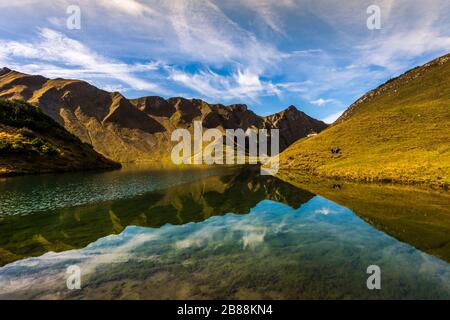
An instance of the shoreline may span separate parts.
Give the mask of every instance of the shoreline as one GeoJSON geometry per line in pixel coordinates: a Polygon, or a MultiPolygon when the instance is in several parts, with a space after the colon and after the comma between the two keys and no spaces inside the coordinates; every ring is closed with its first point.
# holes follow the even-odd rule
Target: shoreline
{"type": "Polygon", "coordinates": [[[381,179],[370,179],[369,177],[353,178],[348,178],[341,176],[327,176],[304,171],[299,169],[280,169],[276,175],[277,178],[286,182],[290,183],[290,181],[296,181],[295,178],[290,178],[293,176],[304,179],[303,181],[309,181],[313,180],[322,182],[326,181],[338,183],[348,183],[370,185],[374,185],[390,187],[399,187],[416,189],[422,190],[448,193],[450,190],[448,185],[446,184],[441,185],[436,183],[429,184],[417,182],[413,182],[407,183],[401,180],[389,179],[385,178],[381,179]]]}

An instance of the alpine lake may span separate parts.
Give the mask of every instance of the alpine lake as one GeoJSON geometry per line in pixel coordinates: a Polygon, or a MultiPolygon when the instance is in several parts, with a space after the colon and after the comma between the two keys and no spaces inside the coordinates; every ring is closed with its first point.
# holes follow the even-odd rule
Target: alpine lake
{"type": "Polygon", "coordinates": [[[450,299],[450,195],[446,192],[383,185],[307,180],[291,176],[292,184],[276,177],[259,175],[257,170],[242,168],[167,171],[135,166],[116,171],[40,175],[0,179],[0,299],[450,299]],[[70,290],[67,284],[69,266],[77,266],[81,272],[81,289],[70,290]],[[382,286],[378,289],[368,289],[369,266],[379,266],[382,286]]]}

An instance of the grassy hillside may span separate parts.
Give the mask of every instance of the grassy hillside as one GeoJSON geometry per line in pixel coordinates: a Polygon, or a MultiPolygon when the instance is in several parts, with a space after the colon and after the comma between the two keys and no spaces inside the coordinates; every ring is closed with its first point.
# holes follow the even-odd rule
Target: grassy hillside
{"type": "Polygon", "coordinates": [[[416,68],[368,93],[352,105],[335,124],[314,137],[299,140],[281,154],[281,170],[297,170],[316,175],[353,180],[389,182],[408,184],[420,184],[430,186],[447,188],[450,184],[450,54],[420,67],[416,68]],[[339,148],[340,152],[336,154],[331,152],[331,148],[339,148]]]}
{"type": "Polygon", "coordinates": [[[8,101],[0,99],[0,175],[6,175],[83,170],[94,169],[107,169],[120,167],[120,165],[105,158],[93,150],[91,146],[82,142],[49,117],[44,114],[36,107],[21,101],[8,101]]]}

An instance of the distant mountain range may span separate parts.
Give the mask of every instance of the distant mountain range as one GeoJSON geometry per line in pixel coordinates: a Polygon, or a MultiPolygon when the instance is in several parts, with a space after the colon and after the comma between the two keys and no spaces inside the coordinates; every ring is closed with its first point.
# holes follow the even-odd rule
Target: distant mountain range
{"type": "Polygon", "coordinates": [[[242,104],[231,105],[211,104],[198,99],[147,97],[128,99],[116,92],[107,92],[80,80],[53,79],[20,73],[6,68],[0,69],[0,99],[20,99],[39,107],[43,112],[51,117],[84,142],[90,144],[104,156],[122,163],[146,161],[164,165],[170,163],[170,153],[172,149],[171,134],[177,127],[192,130],[194,121],[202,121],[204,128],[233,129],[280,129],[281,169],[280,176],[289,180],[289,172],[294,171],[324,177],[371,182],[387,182],[407,184],[419,184],[449,189],[450,179],[450,55],[445,55],[389,81],[361,97],[331,126],[310,117],[292,106],[281,112],[267,117],[258,116],[242,104]],[[308,138],[314,132],[319,134],[308,138]]]}
{"type": "Polygon", "coordinates": [[[193,129],[193,121],[202,121],[204,128],[233,129],[241,128],[245,130],[249,128],[262,129],[280,129],[280,150],[283,150],[300,138],[304,137],[313,132],[319,132],[328,127],[325,123],[310,117],[292,106],[281,112],[267,117],[259,116],[242,104],[226,106],[219,104],[211,104],[198,99],[187,99],[179,97],[167,99],[155,96],[129,100],[117,92],[107,92],[81,80],[51,79],[36,75],[30,75],[3,68],[0,72],[0,99],[20,99],[39,107],[47,114],[84,142],[91,144],[98,152],[111,159],[122,163],[146,161],[158,163],[168,163],[173,144],[171,134],[175,128],[193,129]]]}
{"type": "Polygon", "coordinates": [[[289,173],[294,170],[323,177],[329,177],[342,179],[410,184],[419,184],[446,188],[450,187],[450,53],[419,67],[415,68],[396,78],[389,81],[361,97],[331,126],[316,136],[300,140],[281,153],[280,158],[283,176],[289,179],[289,173]]]}

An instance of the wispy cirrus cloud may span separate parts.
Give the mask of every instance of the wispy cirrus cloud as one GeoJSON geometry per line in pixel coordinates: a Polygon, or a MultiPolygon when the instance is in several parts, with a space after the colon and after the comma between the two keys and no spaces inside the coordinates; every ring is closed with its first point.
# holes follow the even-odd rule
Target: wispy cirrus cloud
{"type": "MultiPolygon", "coordinates": [[[[284,10],[292,10],[299,9],[298,5],[300,1],[292,0],[280,0],[276,1],[266,0],[230,0],[232,1],[227,1],[227,5],[237,7],[242,7],[246,8],[251,11],[255,12],[260,19],[270,28],[274,31],[281,34],[286,36],[285,27],[282,14],[284,10]]],[[[224,1],[216,1],[219,6],[224,1]]]]}
{"type": "MultiPolygon", "coordinates": [[[[181,56],[186,61],[200,61],[207,64],[220,65],[231,63],[243,65],[254,70],[264,70],[266,66],[274,65],[282,57],[282,53],[272,43],[263,41],[237,23],[224,13],[216,1],[208,0],[178,0],[166,1],[150,0],[146,1],[126,0],[124,4],[120,1],[115,1],[112,6],[109,1],[101,1],[95,5],[100,10],[89,12],[93,16],[98,16],[103,11],[109,12],[115,23],[123,24],[117,16],[127,21],[132,16],[140,16],[139,20],[133,22],[132,29],[142,33],[139,38],[141,43],[135,43],[137,47],[143,48],[145,52],[155,52],[152,48],[146,47],[146,38],[152,41],[156,38],[160,44],[164,45],[165,58],[176,60],[181,56]],[[147,31],[151,29],[151,34],[147,31]]],[[[133,42],[133,35],[129,41],[133,42]]]]}
{"type": "Polygon", "coordinates": [[[61,33],[47,28],[44,28],[39,31],[39,37],[32,43],[0,40],[0,55],[3,61],[11,61],[10,65],[24,72],[43,74],[50,77],[78,77],[82,79],[89,80],[100,78],[112,79],[125,84],[136,90],[163,91],[157,85],[131,75],[136,72],[142,72],[156,70],[158,67],[158,63],[152,62],[145,64],[135,64],[131,65],[105,57],[94,52],[79,42],[69,38],[61,33]],[[14,59],[22,59],[22,64],[15,66],[14,59]]]}
{"type": "Polygon", "coordinates": [[[386,80],[430,59],[450,51],[450,2],[446,0],[434,0],[430,2],[415,0],[350,0],[346,1],[322,0],[309,1],[301,0],[233,0],[229,1],[209,0],[123,0],[101,1],[78,0],[82,15],[82,30],[68,31],[65,24],[67,6],[74,3],[69,0],[42,1],[34,0],[24,0],[8,3],[0,2],[0,63],[28,72],[39,73],[50,76],[73,77],[89,80],[104,88],[116,88],[135,96],[148,94],[201,96],[219,102],[250,102],[257,113],[273,113],[293,103],[316,118],[331,118],[363,94],[386,80]],[[367,7],[373,4],[381,6],[382,30],[368,30],[366,26],[367,7]],[[14,13],[20,9],[20,18],[14,13]]]}
{"type": "Polygon", "coordinates": [[[281,93],[280,88],[275,84],[269,81],[262,81],[259,75],[249,70],[239,70],[227,76],[220,75],[210,70],[198,72],[194,74],[190,74],[182,71],[173,69],[170,73],[170,78],[174,81],[178,82],[195,91],[199,94],[205,97],[211,98],[216,100],[221,98],[225,100],[238,99],[247,99],[255,102],[259,97],[266,95],[276,95],[281,93]]]}

